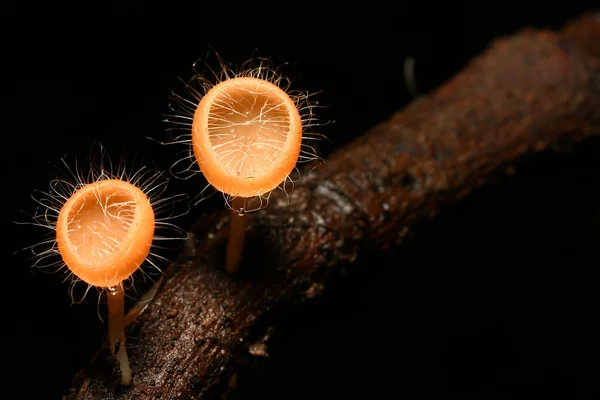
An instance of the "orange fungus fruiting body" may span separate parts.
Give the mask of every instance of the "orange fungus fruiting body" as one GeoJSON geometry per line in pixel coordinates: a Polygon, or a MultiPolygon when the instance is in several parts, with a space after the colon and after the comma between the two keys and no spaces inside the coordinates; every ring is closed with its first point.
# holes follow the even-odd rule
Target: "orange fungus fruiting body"
{"type": "Polygon", "coordinates": [[[252,77],[237,77],[220,82],[207,92],[200,102],[195,112],[192,127],[192,140],[194,155],[204,175],[210,184],[219,190],[231,196],[248,197],[259,196],[274,189],[285,180],[295,167],[300,153],[302,138],[302,120],[295,103],[285,91],[276,85],[265,80],[252,77]]]}
{"type": "Polygon", "coordinates": [[[99,287],[113,287],[118,285],[138,269],[149,254],[154,234],[155,216],[148,197],[137,186],[118,179],[109,179],[95,182],[80,188],[66,201],[61,210],[56,225],[56,236],[58,249],[66,265],[74,275],[88,284],[99,287]]]}

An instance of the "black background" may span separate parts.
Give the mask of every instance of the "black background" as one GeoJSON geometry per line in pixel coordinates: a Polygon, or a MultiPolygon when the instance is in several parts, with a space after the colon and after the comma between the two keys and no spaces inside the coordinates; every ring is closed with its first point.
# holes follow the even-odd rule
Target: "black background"
{"type": "MultiPolygon", "coordinates": [[[[578,1],[534,4],[495,2],[438,4],[429,2],[261,2],[209,2],[150,4],[141,1],[78,5],[38,4],[12,1],[0,6],[2,21],[2,181],[3,275],[0,301],[1,383],[15,398],[55,399],[66,392],[71,378],[97,348],[107,327],[97,318],[95,293],[82,304],[71,306],[67,286],[60,277],[30,270],[25,254],[13,252],[41,240],[43,230],[15,224],[36,210],[30,195],[35,189],[46,190],[63,155],[85,161],[95,140],[104,144],[112,157],[165,170],[176,157],[145,137],[167,139],[162,115],[168,112],[169,91],[182,89],[178,78],[189,79],[193,62],[214,50],[235,66],[256,53],[271,57],[275,64],[290,63],[293,88],[321,92],[316,99],[329,107],[320,111],[319,118],[337,121],[321,130],[331,140],[319,149],[324,156],[412,100],[402,71],[405,58],[414,56],[417,85],[425,93],[444,82],[496,37],[511,34],[525,26],[554,29],[592,6],[578,1]]],[[[372,259],[370,271],[350,275],[328,288],[323,297],[282,321],[269,344],[270,357],[241,370],[236,398],[310,399],[357,397],[512,399],[559,395],[565,398],[598,399],[599,355],[598,303],[600,222],[600,142],[590,139],[568,154],[542,154],[518,166],[516,176],[487,186],[424,226],[405,245],[372,259]]],[[[186,229],[200,213],[223,207],[219,201],[208,201],[194,208],[179,224],[186,229]]],[[[200,177],[170,185],[171,192],[198,193],[204,181],[200,177]]]]}

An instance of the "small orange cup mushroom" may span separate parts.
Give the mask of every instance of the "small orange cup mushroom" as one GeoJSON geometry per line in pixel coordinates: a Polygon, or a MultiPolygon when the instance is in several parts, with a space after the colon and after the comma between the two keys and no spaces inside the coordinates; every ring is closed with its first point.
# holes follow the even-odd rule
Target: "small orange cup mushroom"
{"type": "Polygon", "coordinates": [[[56,224],[56,237],[58,248],[64,262],[71,272],[83,281],[95,287],[113,288],[118,286],[140,267],[149,254],[154,234],[155,219],[153,209],[147,196],[136,185],[117,179],[108,179],[91,183],[77,190],[63,205],[56,224]]]}
{"type": "Polygon", "coordinates": [[[246,198],[262,195],[273,190],[285,180],[295,167],[300,153],[302,141],[302,120],[296,105],[286,92],[274,84],[259,78],[249,77],[239,77],[226,80],[213,87],[201,100],[194,115],[192,127],[192,138],[193,152],[201,170],[209,183],[220,191],[232,197],[232,207],[233,211],[230,222],[230,232],[226,258],[226,269],[230,272],[236,271],[240,262],[246,228],[245,207],[246,198]]]}
{"type": "Polygon", "coordinates": [[[170,105],[173,113],[164,120],[173,124],[170,130],[175,131],[182,129],[186,132],[172,136],[173,141],[161,144],[185,144],[187,148],[186,156],[174,164],[170,172],[186,180],[197,172],[193,167],[197,165],[209,183],[200,194],[201,196],[209,186],[222,193],[232,211],[225,264],[228,271],[233,272],[239,268],[247,225],[248,212],[264,207],[273,189],[280,188],[287,193],[286,185],[295,169],[297,163],[320,160],[314,147],[307,141],[323,139],[322,134],[308,133],[307,129],[321,124],[314,117],[313,111],[318,105],[310,100],[311,93],[290,90],[290,81],[281,74],[278,68],[273,68],[269,59],[252,58],[237,70],[233,70],[217,55],[221,69],[217,72],[205,63],[212,80],[197,72],[184,88],[190,97],[174,94],[170,105]],[[261,206],[248,208],[250,198],[258,198],[261,206]],[[180,165],[185,166],[178,173],[173,170],[180,165]]]}
{"type": "MultiPolygon", "coordinates": [[[[131,375],[126,349],[124,302],[125,289],[131,285],[137,274],[154,282],[154,287],[144,297],[151,298],[159,282],[154,281],[153,276],[160,276],[161,271],[156,261],[169,261],[154,251],[154,242],[172,243],[177,240],[185,240],[189,235],[171,222],[186,213],[183,209],[181,214],[174,213],[176,204],[188,197],[182,193],[164,197],[168,181],[162,178],[162,173],[143,168],[128,171],[122,162],[114,172],[113,164],[104,147],[99,143],[95,143],[90,154],[89,168],[79,169],[76,159],[73,167],[65,159],[61,160],[66,170],[61,173],[64,177],[51,180],[48,191],[34,191],[31,197],[38,206],[31,222],[16,222],[23,225],[31,225],[47,229],[50,237],[23,249],[31,252],[35,261],[32,267],[51,273],[64,272],[71,278],[70,294],[73,303],[82,301],[93,286],[99,290],[100,295],[106,294],[108,310],[108,339],[111,352],[119,364],[121,375],[121,384],[130,385],[131,375]],[[88,286],[83,297],[76,300],[75,289],[78,282],[84,282],[88,286]]],[[[129,318],[143,310],[139,302],[129,312],[129,318]]]]}
{"type": "Polygon", "coordinates": [[[118,361],[121,369],[121,383],[128,386],[132,378],[126,351],[124,328],[124,294],[122,282],[128,279],[148,257],[152,244],[155,226],[155,216],[149,199],[143,191],[133,184],[117,179],[107,179],[91,183],[75,191],[61,208],[56,224],[56,238],[58,250],[66,266],[76,277],[92,286],[108,289],[107,298],[108,305],[109,343],[111,351],[118,361]]]}

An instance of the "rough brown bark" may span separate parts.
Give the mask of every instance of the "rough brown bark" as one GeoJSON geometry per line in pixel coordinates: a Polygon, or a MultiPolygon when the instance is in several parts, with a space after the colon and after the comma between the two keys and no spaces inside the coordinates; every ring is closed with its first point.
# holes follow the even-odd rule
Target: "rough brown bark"
{"type": "Polygon", "coordinates": [[[250,344],[263,332],[257,331],[265,315],[296,296],[310,297],[319,293],[323,280],[339,267],[346,267],[356,259],[396,243],[411,225],[424,218],[432,216],[440,206],[457,200],[487,180],[491,173],[505,167],[527,153],[538,152],[564,139],[577,140],[600,133],[600,24],[597,17],[587,16],[567,26],[560,32],[526,30],[512,37],[495,41],[484,54],[474,59],[462,72],[432,94],[420,99],[350,144],[340,149],[289,194],[273,193],[268,209],[251,214],[244,263],[241,274],[232,276],[222,271],[227,213],[212,215],[199,222],[178,265],[169,269],[154,300],[133,322],[128,331],[134,345],[129,351],[134,384],[125,390],[117,386],[114,365],[103,349],[76,378],[66,399],[179,399],[208,398],[226,392],[234,373],[235,360],[248,354],[250,344]]]}

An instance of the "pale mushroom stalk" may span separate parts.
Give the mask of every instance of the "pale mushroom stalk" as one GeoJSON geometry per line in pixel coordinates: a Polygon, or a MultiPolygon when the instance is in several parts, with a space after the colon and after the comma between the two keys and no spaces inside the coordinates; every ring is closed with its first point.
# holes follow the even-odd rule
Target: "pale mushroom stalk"
{"type": "Polygon", "coordinates": [[[232,200],[232,211],[230,219],[229,235],[226,256],[226,270],[231,273],[236,272],[241,261],[241,257],[243,252],[245,237],[245,232],[248,224],[245,209],[245,204],[246,198],[238,197],[232,200]]]}
{"type": "Polygon", "coordinates": [[[131,371],[126,350],[126,343],[124,309],[124,290],[119,284],[118,286],[109,288],[107,293],[108,313],[108,330],[109,344],[111,353],[118,361],[121,373],[121,384],[125,386],[129,386],[131,382],[131,371]]]}

